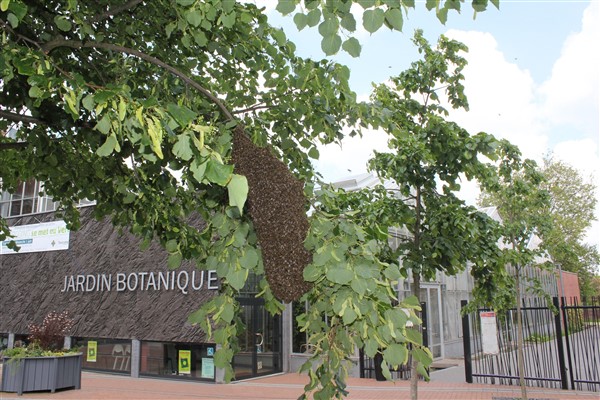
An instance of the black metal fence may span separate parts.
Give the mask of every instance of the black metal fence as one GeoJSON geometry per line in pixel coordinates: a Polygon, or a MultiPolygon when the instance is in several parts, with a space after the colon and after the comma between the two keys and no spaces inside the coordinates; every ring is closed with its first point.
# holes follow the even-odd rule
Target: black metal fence
{"type": "MultiPolygon", "coordinates": [[[[526,385],[531,386],[593,391],[600,391],[600,299],[592,298],[589,302],[563,299],[553,298],[553,307],[549,307],[543,299],[528,299],[523,301],[522,314],[524,345],[524,372],[526,385]]],[[[519,385],[519,378],[517,356],[517,310],[513,309],[497,317],[496,326],[499,352],[495,354],[485,354],[482,343],[480,314],[463,316],[463,335],[466,381],[470,383],[476,382],[496,384],[519,385]]],[[[467,302],[463,300],[462,307],[466,306],[467,302]]]]}

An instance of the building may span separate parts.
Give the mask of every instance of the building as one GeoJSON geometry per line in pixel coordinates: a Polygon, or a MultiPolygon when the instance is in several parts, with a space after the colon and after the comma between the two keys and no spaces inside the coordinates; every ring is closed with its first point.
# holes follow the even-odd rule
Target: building
{"type": "MultiPolygon", "coordinates": [[[[184,262],[179,269],[171,271],[167,268],[167,252],[154,242],[145,250],[140,250],[140,240],[127,232],[120,233],[108,220],[96,220],[93,216],[93,204],[81,204],[81,229],[70,232],[54,213],[54,204],[51,199],[40,197],[41,187],[37,182],[25,182],[16,195],[3,194],[0,200],[0,215],[7,220],[22,250],[16,254],[3,243],[0,247],[0,275],[3,279],[3,287],[0,293],[0,347],[11,347],[18,341],[27,341],[28,323],[38,323],[51,311],[68,311],[76,323],[67,344],[82,348],[86,354],[89,348],[96,349],[96,357],[84,357],[84,368],[134,376],[156,376],[183,379],[194,379],[219,382],[223,380],[223,371],[215,368],[213,360],[216,347],[202,331],[187,322],[187,316],[219,291],[219,282],[216,272],[199,268],[192,262],[184,262]]],[[[241,350],[232,363],[237,380],[284,371],[297,371],[311,354],[305,334],[294,328],[293,320],[305,305],[299,303],[289,304],[281,316],[270,316],[257,297],[256,279],[250,279],[239,300],[247,330],[238,338],[241,350]]],[[[435,358],[462,357],[460,301],[469,299],[473,284],[468,268],[459,275],[450,277],[440,274],[432,281],[422,283],[421,298],[425,301],[428,318],[428,342],[435,358]]],[[[339,182],[337,186],[352,190],[378,183],[370,174],[339,182]]],[[[398,293],[401,298],[411,294],[411,280],[398,282],[398,293]]],[[[392,240],[401,240],[405,232],[398,230],[392,240]]],[[[351,374],[359,376],[357,364],[351,374]]]]}

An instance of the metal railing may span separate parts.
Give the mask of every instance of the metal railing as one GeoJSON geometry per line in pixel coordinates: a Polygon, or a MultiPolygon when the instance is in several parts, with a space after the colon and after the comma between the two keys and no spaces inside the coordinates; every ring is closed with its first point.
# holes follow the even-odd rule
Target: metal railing
{"type": "MultiPolygon", "coordinates": [[[[564,299],[553,298],[553,308],[542,299],[523,299],[522,315],[524,344],[524,372],[526,385],[530,386],[595,391],[600,391],[600,308],[599,299],[592,299],[579,303],[576,298],[568,302],[564,299]],[[554,314],[553,309],[560,311],[554,314]]],[[[463,340],[465,355],[465,367],[466,381],[470,383],[476,382],[496,384],[519,385],[519,378],[517,356],[517,309],[511,309],[504,314],[497,316],[496,327],[499,352],[495,354],[484,354],[479,314],[463,316],[463,340]]],[[[467,302],[463,301],[461,305],[466,306],[467,302]]]]}

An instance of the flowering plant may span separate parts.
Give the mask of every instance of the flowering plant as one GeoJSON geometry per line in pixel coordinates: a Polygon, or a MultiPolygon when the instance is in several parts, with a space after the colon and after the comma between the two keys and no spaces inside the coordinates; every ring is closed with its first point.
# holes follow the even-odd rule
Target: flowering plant
{"type": "Polygon", "coordinates": [[[3,356],[13,358],[52,356],[63,355],[69,353],[77,352],[77,349],[64,349],[64,337],[68,335],[73,326],[74,322],[69,316],[67,311],[60,313],[53,311],[48,314],[44,319],[41,325],[29,324],[28,327],[30,333],[28,337],[30,344],[26,346],[15,346],[14,348],[4,350],[3,356]]]}

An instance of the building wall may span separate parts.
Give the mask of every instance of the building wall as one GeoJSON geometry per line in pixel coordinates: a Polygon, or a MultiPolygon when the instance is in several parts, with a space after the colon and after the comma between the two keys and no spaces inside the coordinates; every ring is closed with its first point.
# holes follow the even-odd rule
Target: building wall
{"type": "Polygon", "coordinates": [[[575,300],[579,304],[581,301],[580,297],[581,295],[578,277],[576,273],[564,271],[557,271],[557,283],[560,297],[565,297],[571,305],[575,300]]]}
{"type": "MultiPolygon", "coordinates": [[[[127,232],[120,234],[107,220],[97,221],[93,218],[93,207],[81,208],[81,229],[71,232],[68,250],[0,255],[0,274],[3,284],[0,300],[0,332],[22,334],[28,333],[27,324],[40,323],[50,311],[68,311],[75,321],[72,336],[179,342],[204,342],[206,338],[204,332],[186,322],[188,315],[217,293],[216,289],[208,289],[208,272],[199,270],[190,262],[184,262],[179,270],[169,272],[167,266],[167,253],[155,242],[147,249],[141,252],[139,240],[127,232]],[[92,276],[97,278],[103,274],[112,277],[112,286],[108,288],[91,285],[92,278],[87,279],[84,285],[74,285],[69,288],[67,282],[75,283],[79,276],[92,276]],[[157,279],[159,273],[168,278],[175,276],[172,287],[157,289],[157,285],[150,285],[150,274],[157,279]],[[122,290],[117,289],[117,274],[124,274],[130,281],[130,285],[122,290]],[[201,289],[194,291],[191,280],[195,273],[195,286],[200,286],[200,278],[203,274],[204,280],[201,289]],[[142,275],[145,279],[145,284],[141,285],[142,275]]],[[[57,220],[53,212],[20,218],[8,219],[9,225],[24,225],[57,220]]],[[[218,286],[215,274],[213,284],[218,286]]]]}

